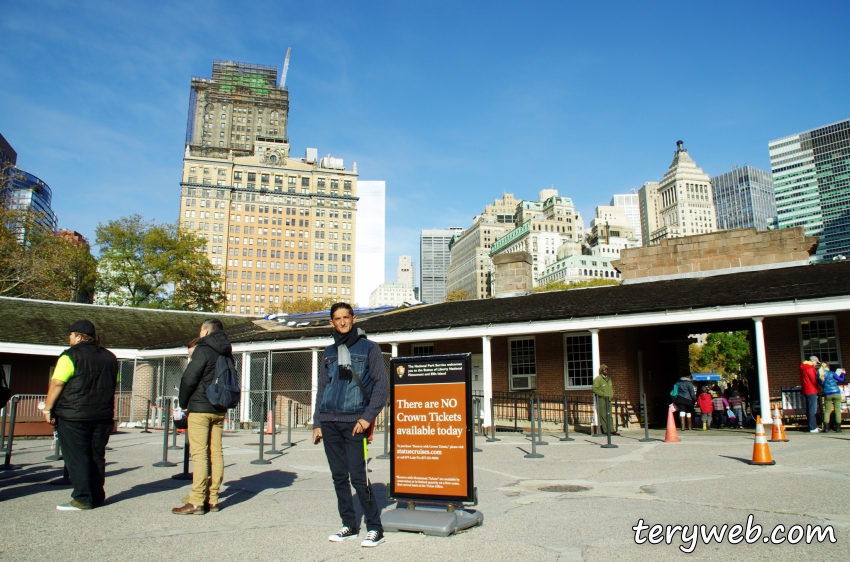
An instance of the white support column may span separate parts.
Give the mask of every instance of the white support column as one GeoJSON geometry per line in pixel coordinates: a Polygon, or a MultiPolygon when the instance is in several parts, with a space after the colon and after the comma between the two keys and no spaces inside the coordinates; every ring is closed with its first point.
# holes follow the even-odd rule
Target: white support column
{"type": "MultiPolygon", "coordinates": [[[[312,347],[311,352],[312,356],[311,379],[311,411],[315,413],[316,402],[318,386],[319,358],[318,354],[320,349],[312,347]]],[[[312,418],[310,422],[312,425],[312,418]]]]}
{"type": "MultiPolygon", "coordinates": [[[[599,347],[599,329],[590,329],[592,349],[592,358],[593,380],[599,375],[599,367],[601,363],[599,347]]],[[[599,426],[599,421],[597,403],[594,395],[591,396],[594,396],[593,405],[593,424],[598,430],[599,426]]]]}
{"type": "Polygon", "coordinates": [[[396,342],[392,342],[391,345],[391,357],[398,357],[398,343],[396,342]]]}
{"type": "Polygon", "coordinates": [[[483,402],[482,407],[484,411],[483,422],[484,427],[488,428],[492,427],[495,421],[491,419],[491,403],[493,395],[492,384],[491,338],[491,336],[482,336],[483,380],[483,402]]]}
{"type": "Polygon", "coordinates": [[[251,354],[245,351],[242,355],[242,373],[240,413],[240,422],[250,422],[250,389],[250,374],[251,354]]]}
{"type": "Polygon", "coordinates": [[[756,357],[759,386],[759,396],[761,419],[762,423],[771,424],[773,423],[770,407],[769,392],[769,385],[766,361],[766,354],[763,325],[763,317],[754,317],[753,319],[755,326],[755,337],[756,357]]]}

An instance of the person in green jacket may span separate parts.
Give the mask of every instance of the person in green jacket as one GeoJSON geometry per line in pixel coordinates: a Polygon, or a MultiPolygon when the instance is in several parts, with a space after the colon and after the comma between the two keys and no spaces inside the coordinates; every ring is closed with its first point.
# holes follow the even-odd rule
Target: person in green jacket
{"type": "MultiPolygon", "coordinates": [[[[599,371],[599,376],[593,379],[592,392],[597,396],[598,414],[602,432],[608,434],[608,423],[607,412],[610,405],[610,401],[613,396],[613,388],[607,365],[601,364],[599,371]]],[[[614,429],[610,435],[620,435],[614,429]]]]}

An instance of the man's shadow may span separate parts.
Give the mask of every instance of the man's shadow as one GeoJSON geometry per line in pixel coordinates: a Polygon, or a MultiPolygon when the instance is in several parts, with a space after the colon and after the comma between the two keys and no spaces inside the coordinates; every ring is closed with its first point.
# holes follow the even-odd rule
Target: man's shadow
{"type": "MultiPolygon", "coordinates": [[[[62,468],[51,467],[50,470],[34,471],[23,478],[18,479],[18,483],[28,482],[28,485],[17,486],[0,489],[0,502],[27,496],[56,489],[69,488],[71,484],[56,485],[57,481],[53,479],[62,478],[64,472],[62,468]],[[37,480],[33,477],[38,476],[37,480]]],[[[141,468],[142,467],[131,467],[106,472],[108,486],[109,477],[121,474],[141,468]]],[[[106,503],[111,503],[108,497],[106,503]]]]}
{"type": "Polygon", "coordinates": [[[225,482],[227,489],[220,494],[221,502],[221,509],[229,508],[252,498],[260,492],[269,489],[283,489],[291,486],[298,476],[296,473],[279,470],[273,470],[250,475],[233,481],[225,482]]]}

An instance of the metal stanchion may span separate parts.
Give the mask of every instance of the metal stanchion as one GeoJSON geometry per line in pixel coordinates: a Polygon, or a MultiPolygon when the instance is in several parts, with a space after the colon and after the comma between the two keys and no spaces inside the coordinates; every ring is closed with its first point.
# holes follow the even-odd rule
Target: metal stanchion
{"type": "Polygon", "coordinates": [[[151,413],[151,408],[152,404],[151,400],[147,400],[147,407],[145,423],[145,429],[140,433],[152,433],[149,429],[149,420],[151,413]]]}
{"type": "Polygon", "coordinates": [[[390,459],[389,446],[389,424],[390,420],[389,411],[389,404],[386,404],[384,410],[384,450],[383,454],[377,456],[376,459],[390,459]]]}
{"type": "Polygon", "coordinates": [[[250,464],[261,465],[271,464],[271,461],[264,459],[264,431],[263,424],[267,417],[266,402],[264,399],[263,406],[263,412],[259,428],[258,458],[249,462],[250,464]]]}
{"type": "Polygon", "coordinates": [[[559,439],[561,441],[574,441],[574,439],[569,437],[569,423],[568,416],[569,412],[568,405],[568,397],[564,394],[563,401],[564,427],[565,436],[559,439]]]}
{"type": "Polygon", "coordinates": [[[645,442],[657,441],[657,439],[649,438],[648,425],[648,413],[646,399],[646,395],[645,392],[642,396],[643,406],[643,411],[645,434],[645,438],[638,441],[645,442]]]}
{"type": "Polygon", "coordinates": [[[13,446],[17,405],[20,398],[16,395],[11,398],[12,408],[11,406],[10,425],[8,439],[6,446],[5,457],[5,461],[3,465],[0,465],[0,471],[13,470],[17,468],[11,464],[11,457],[13,446]]]}
{"type": "Polygon", "coordinates": [[[601,445],[601,448],[618,448],[618,446],[611,443],[611,417],[610,413],[611,407],[611,400],[609,397],[606,401],[606,418],[607,422],[606,426],[607,430],[607,444],[601,445]]]}
{"type": "Polygon", "coordinates": [[[185,434],[184,448],[183,471],[179,473],[172,476],[172,479],[179,480],[191,480],[193,477],[192,473],[189,472],[189,467],[190,451],[188,435],[188,427],[185,434]]]}
{"type": "Polygon", "coordinates": [[[178,465],[167,460],[168,442],[170,423],[170,412],[166,407],[165,412],[165,416],[163,432],[163,442],[162,461],[153,464],[154,467],[174,467],[178,465]]]}
{"type": "Polygon", "coordinates": [[[277,450],[276,445],[276,439],[277,427],[275,421],[274,411],[273,410],[270,412],[271,418],[272,434],[272,438],[271,449],[265,452],[268,454],[283,454],[283,451],[277,450]]]}
{"type": "Polygon", "coordinates": [[[8,407],[4,406],[0,415],[1,420],[0,421],[0,452],[5,451],[6,447],[5,440],[6,442],[6,436],[5,431],[7,415],[7,408],[8,407]]]}
{"type": "Polygon", "coordinates": [[[287,447],[291,447],[295,445],[292,441],[291,433],[292,423],[292,402],[291,398],[288,402],[287,411],[287,447]]]}
{"type": "MultiPolygon", "coordinates": [[[[478,448],[476,443],[477,431],[475,431],[475,424],[476,420],[473,418],[472,449],[473,452],[482,452],[482,449],[478,448]]],[[[478,398],[473,399],[473,406],[475,409],[475,415],[477,416],[480,409],[480,402],[478,398]]]]}
{"type": "Polygon", "coordinates": [[[177,446],[178,427],[177,429],[176,424],[177,423],[173,424],[172,444],[169,448],[169,450],[180,450],[184,447],[177,446]]]}
{"type": "Polygon", "coordinates": [[[535,423],[534,416],[534,399],[532,395],[529,400],[530,412],[531,432],[531,436],[532,452],[525,455],[524,454],[524,458],[543,458],[544,456],[536,452],[536,445],[534,423],[535,423]]]}
{"type": "Polygon", "coordinates": [[[548,443],[542,440],[542,429],[541,425],[542,415],[542,411],[539,394],[536,401],[537,403],[537,445],[548,445],[548,443]]]}
{"type": "Polygon", "coordinates": [[[490,442],[496,442],[501,440],[496,437],[495,409],[494,406],[494,401],[492,397],[490,402],[491,416],[491,436],[485,441],[490,442]]]}
{"type": "Polygon", "coordinates": [[[57,430],[54,429],[55,434],[54,439],[53,450],[53,454],[46,457],[45,456],[45,460],[54,461],[62,460],[63,458],[60,451],[60,443],[58,435],[57,430]]]}

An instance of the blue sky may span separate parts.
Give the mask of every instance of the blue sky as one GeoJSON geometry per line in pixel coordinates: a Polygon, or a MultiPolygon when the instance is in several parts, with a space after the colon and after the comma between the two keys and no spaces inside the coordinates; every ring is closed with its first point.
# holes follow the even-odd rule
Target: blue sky
{"type": "Polygon", "coordinates": [[[712,176],[727,171],[734,162],[769,169],[767,141],[850,117],[849,2],[439,2],[99,2],[4,1],[0,21],[0,131],[18,152],[20,166],[51,185],[60,227],[79,231],[93,240],[97,223],[136,213],[159,222],[176,222],[190,76],[210,76],[214,58],[281,66],[287,47],[291,47],[289,137],[296,155],[308,146],[358,164],[360,178],[387,181],[387,281],[394,281],[398,254],[410,253],[418,264],[418,238],[420,229],[470,225],[472,217],[505,191],[526,199],[551,186],[572,198],[588,224],[596,205],[607,204],[611,196],[660,179],[671,162],[676,140],[682,139],[696,163],[712,176]]]}

